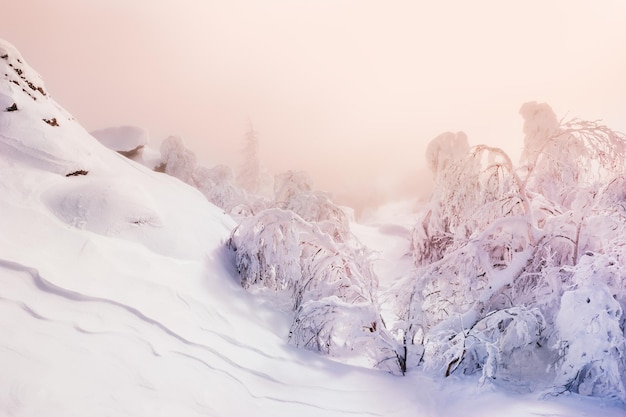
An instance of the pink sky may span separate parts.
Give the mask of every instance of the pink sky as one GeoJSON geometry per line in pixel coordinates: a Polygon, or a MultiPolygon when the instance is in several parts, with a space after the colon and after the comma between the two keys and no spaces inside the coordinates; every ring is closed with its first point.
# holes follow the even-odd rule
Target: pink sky
{"type": "Polygon", "coordinates": [[[0,37],[12,42],[43,77],[51,94],[89,130],[129,123],[149,128],[154,142],[176,133],[207,162],[237,164],[248,117],[259,131],[263,163],[274,173],[293,168],[309,171],[320,188],[338,193],[360,191],[370,195],[403,177],[423,178],[424,150],[430,140],[443,131],[465,130],[472,144],[484,143],[505,147],[516,159],[522,142],[520,104],[532,100],[549,102],[559,116],[569,115],[602,120],[612,128],[626,132],[626,1],[526,1],[522,2],[478,1],[471,2],[276,0],[257,1],[159,0],[109,0],[105,2],[78,0],[19,0],[3,4],[0,37]]]}

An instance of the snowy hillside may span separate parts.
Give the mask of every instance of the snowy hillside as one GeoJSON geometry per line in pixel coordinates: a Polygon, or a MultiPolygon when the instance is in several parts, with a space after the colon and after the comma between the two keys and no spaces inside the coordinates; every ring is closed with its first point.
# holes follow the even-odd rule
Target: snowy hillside
{"type": "MultiPolygon", "coordinates": [[[[506,394],[493,387],[479,387],[477,378],[449,378],[444,382],[413,371],[403,377],[376,370],[351,366],[287,344],[290,317],[266,295],[256,297],[242,288],[234,266],[234,256],[225,245],[236,223],[195,189],[173,177],[153,171],[100,144],[51,98],[40,77],[10,44],[0,40],[0,416],[436,416],[625,415],[624,407],[613,401],[569,395],[538,401],[535,394],[506,394]]],[[[409,244],[403,234],[361,226],[358,233],[381,248],[409,244]],[[379,243],[388,238],[391,246],[379,243]]],[[[398,273],[391,265],[399,259],[387,259],[383,270],[398,273]]],[[[400,249],[383,253],[390,258],[403,256],[400,249]]]]}

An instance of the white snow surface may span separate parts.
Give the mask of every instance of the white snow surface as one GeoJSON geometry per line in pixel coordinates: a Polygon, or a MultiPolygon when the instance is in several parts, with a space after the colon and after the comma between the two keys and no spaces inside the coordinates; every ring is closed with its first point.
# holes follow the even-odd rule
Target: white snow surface
{"type": "MultiPolygon", "coordinates": [[[[404,377],[347,365],[286,344],[290,319],[273,304],[271,297],[254,295],[241,289],[225,242],[236,223],[194,189],[173,177],[154,172],[102,146],[49,97],[28,86],[44,86],[39,77],[9,43],[0,40],[0,45],[0,76],[0,206],[0,416],[500,416],[624,416],[624,408],[607,401],[570,395],[541,401],[531,394],[506,394],[491,386],[478,386],[476,378],[442,380],[414,372],[404,377]],[[18,111],[3,111],[16,102],[18,111]],[[58,127],[42,121],[56,118],[58,127]]],[[[403,256],[399,247],[407,238],[401,233],[364,226],[357,230],[369,241],[392,250],[381,252],[385,257],[403,256]],[[388,247],[381,239],[391,239],[388,247]]],[[[383,271],[399,272],[388,258],[383,271]]]]}

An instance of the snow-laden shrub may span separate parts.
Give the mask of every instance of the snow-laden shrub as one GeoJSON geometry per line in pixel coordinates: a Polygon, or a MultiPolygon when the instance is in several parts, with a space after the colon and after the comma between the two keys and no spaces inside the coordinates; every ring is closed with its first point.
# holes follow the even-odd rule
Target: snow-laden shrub
{"type": "Polygon", "coordinates": [[[435,186],[431,202],[422,215],[414,229],[412,240],[414,258],[417,265],[440,260],[452,244],[457,234],[464,234],[465,230],[459,230],[466,216],[461,215],[467,205],[461,203],[467,195],[474,195],[478,192],[474,188],[460,187],[458,181],[462,178],[476,175],[473,165],[469,156],[469,146],[465,132],[445,132],[432,140],[429,144],[426,151],[426,161],[434,177],[435,186]]]}
{"type": "Polygon", "coordinates": [[[580,188],[605,180],[613,173],[622,171],[626,157],[626,142],[623,135],[595,122],[582,120],[576,118],[559,124],[551,108],[545,103],[528,102],[522,106],[520,113],[524,118],[524,148],[522,156],[522,163],[528,174],[526,174],[528,186],[556,205],[570,207],[572,200],[580,188]]]}
{"type": "MultiPolygon", "coordinates": [[[[402,335],[408,351],[418,352],[424,348],[409,345],[421,344],[428,340],[434,350],[440,350],[435,345],[446,340],[430,336],[446,333],[450,337],[460,334],[494,311],[514,307],[512,295],[514,287],[519,291],[528,291],[527,284],[520,284],[525,269],[531,260],[535,250],[526,217],[504,217],[493,222],[479,234],[466,241],[456,249],[447,253],[443,258],[438,261],[423,265],[416,269],[413,276],[400,281],[393,287],[392,292],[396,297],[397,315],[399,319],[397,326],[402,335]]],[[[426,360],[420,356],[409,354],[409,365],[415,365],[411,359],[426,360]]]]}
{"type": "Polygon", "coordinates": [[[347,244],[341,246],[315,224],[307,222],[294,212],[280,209],[267,209],[257,215],[243,219],[232,235],[230,244],[235,251],[235,261],[244,287],[257,284],[278,291],[289,291],[294,302],[293,306],[296,311],[303,302],[312,299],[320,299],[328,295],[336,295],[349,302],[373,302],[377,285],[376,279],[372,272],[371,263],[363,247],[351,247],[347,244]]]}
{"type": "Polygon", "coordinates": [[[199,165],[193,173],[193,182],[195,187],[212,203],[221,208],[227,213],[237,218],[249,216],[259,212],[267,207],[269,203],[262,197],[250,195],[243,189],[238,187],[235,183],[234,173],[230,167],[223,165],[218,165],[211,168],[207,168],[199,165]]]}
{"type": "Polygon", "coordinates": [[[196,188],[212,203],[221,208],[227,213],[237,218],[250,216],[261,211],[269,206],[267,199],[261,196],[250,194],[244,189],[236,185],[235,176],[231,168],[224,165],[219,165],[209,168],[197,164],[195,154],[185,146],[181,138],[177,137],[169,137],[161,144],[161,163],[154,169],[175,177],[196,188]]]}
{"type": "Polygon", "coordinates": [[[333,295],[317,300],[308,300],[301,305],[296,312],[289,334],[289,341],[299,347],[324,353],[330,356],[341,357],[354,360],[363,364],[396,373],[404,371],[404,360],[397,343],[386,329],[376,308],[369,302],[348,303],[337,296],[333,295]]]}
{"type": "Polygon", "coordinates": [[[173,176],[190,185],[194,185],[193,174],[197,166],[197,162],[195,154],[185,146],[181,138],[174,136],[170,136],[163,141],[160,148],[161,156],[161,163],[159,170],[169,175],[173,176]]]}
{"type": "Polygon", "coordinates": [[[559,358],[556,365],[557,369],[556,385],[568,390],[591,396],[616,397],[626,402],[626,360],[625,356],[626,342],[624,335],[624,315],[622,307],[616,299],[617,293],[622,291],[623,286],[617,264],[609,256],[589,254],[583,256],[572,277],[575,288],[563,294],[560,307],[555,322],[556,342],[554,348],[558,350],[559,358]]]}
{"type": "Polygon", "coordinates": [[[431,334],[425,345],[424,360],[426,369],[447,376],[459,370],[466,375],[481,371],[481,381],[503,378],[509,380],[518,376],[520,369],[529,367],[535,359],[532,356],[537,347],[543,344],[545,324],[543,316],[537,308],[512,307],[491,312],[468,329],[458,332],[452,329],[447,329],[431,334]]]}
{"type": "Polygon", "coordinates": [[[349,238],[349,218],[343,209],[333,203],[329,194],[314,190],[311,178],[304,172],[288,171],[276,176],[274,182],[275,206],[286,210],[291,210],[308,222],[316,223],[323,231],[332,236],[335,241],[342,242],[349,238]]]}
{"type": "Polygon", "coordinates": [[[302,281],[301,257],[308,257],[309,246],[300,247],[300,234],[310,227],[305,222],[291,212],[274,209],[268,209],[255,216],[243,219],[232,235],[230,244],[235,251],[235,263],[241,278],[241,283],[244,288],[258,284],[277,291],[289,290],[293,293],[299,292],[302,281]]]}
{"type": "Polygon", "coordinates": [[[551,385],[589,395],[624,397],[624,340],[626,291],[622,272],[626,261],[626,199],[624,173],[626,166],[626,137],[594,122],[575,119],[561,124],[547,104],[527,103],[522,108],[525,138],[521,169],[516,169],[502,150],[481,145],[468,150],[462,139],[447,134],[435,139],[427,154],[435,175],[435,186],[431,200],[414,230],[412,245],[416,269],[412,275],[398,282],[393,289],[398,317],[397,332],[402,337],[410,367],[420,363],[426,368],[441,374],[481,372],[483,382],[494,378],[514,382],[529,375],[522,368],[540,370],[552,365],[549,372],[536,371],[532,377],[542,379],[541,385],[551,385]],[[459,144],[458,150],[451,146],[456,139],[459,144]]]}
{"type": "Polygon", "coordinates": [[[426,152],[426,158],[428,166],[432,173],[437,177],[446,172],[449,167],[458,165],[458,162],[464,160],[469,152],[470,148],[467,136],[464,132],[444,132],[432,140],[427,147],[426,152]]]}
{"type": "Polygon", "coordinates": [[[511,160],[502,150],[481,145],[470,149],[466,145],[467,139],[464,134],[460,133],[453,137],[449,133],[435,138],[428,147],[427,162],[434,170],[435,183],[432,197],[413,230],[412,239],[413,256],[416,266],[427,264],[440,260],[449,252],[453,251],[493,221],[502,217],[528,215],[529,209],[522,182],[514,172],[511,160]],[[443,149],[447,149],[451,146],[448,142],[452,137],[462,151],[468,149],[465,153],[449,150],[441,156],[443,149]],[[449,146],[442,146],[440,141],[449,146]],[[433,151],[431,147],[440,151],[433,151]]]}
{"type": "Polygon", "coordinates": [[[306,221],[292,211],[273,208],[265,210],[254,216],[243,219],[232,235],[229,245],[235,252],[235,261],[243,287],[260,286],[284,293],[292,302],[294,317],[288,340],[295,345],[323,352],[337,357],[351,357],[359,354],[373,365],[389,368],[392,360],[394,372],[403,370],[397,344],[385,328],[376,303],[377,281],[373,273],[369,252],[355,241],[338,243],[316,225],[306,221]]]}
{"type": "Polygon", "coordinates": [[[333,354],[336,349],[352,349],[359,346],[361,337],[365,331],[372,333],[377,330],[379,318],[374,313],[367,303],[346,303],[340,298],[334,295],[315,300],[308,300],[298,307],[290,332],[290,338],[297,346],[319,351],[328,354],[333,354]]]}

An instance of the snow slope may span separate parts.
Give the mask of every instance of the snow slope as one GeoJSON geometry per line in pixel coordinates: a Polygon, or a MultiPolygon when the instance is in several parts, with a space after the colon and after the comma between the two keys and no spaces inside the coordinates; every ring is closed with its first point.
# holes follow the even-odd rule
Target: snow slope
{"type": "MultiPolygon", "coordinates": [[[[104,147],[51,99],[41,79],[10,44],[0,40],[0,416],[388,416],[525,415],[610,416],[624,415],[624,410],[615,404],[572,396],[542,402],[525,395],[508,396],[488,387],[478,387],[473,379],[441,382],[419,374],[397,377],[381,372],[348,366],[285,344],[290,320],[271,303],[271,297],[256,297],[240,288],[225,243],[235,223],[196,190],[171,177],[154,172],[104,147]]],[[[365,230],[373,240],[376,230],[365,230]]]]}

